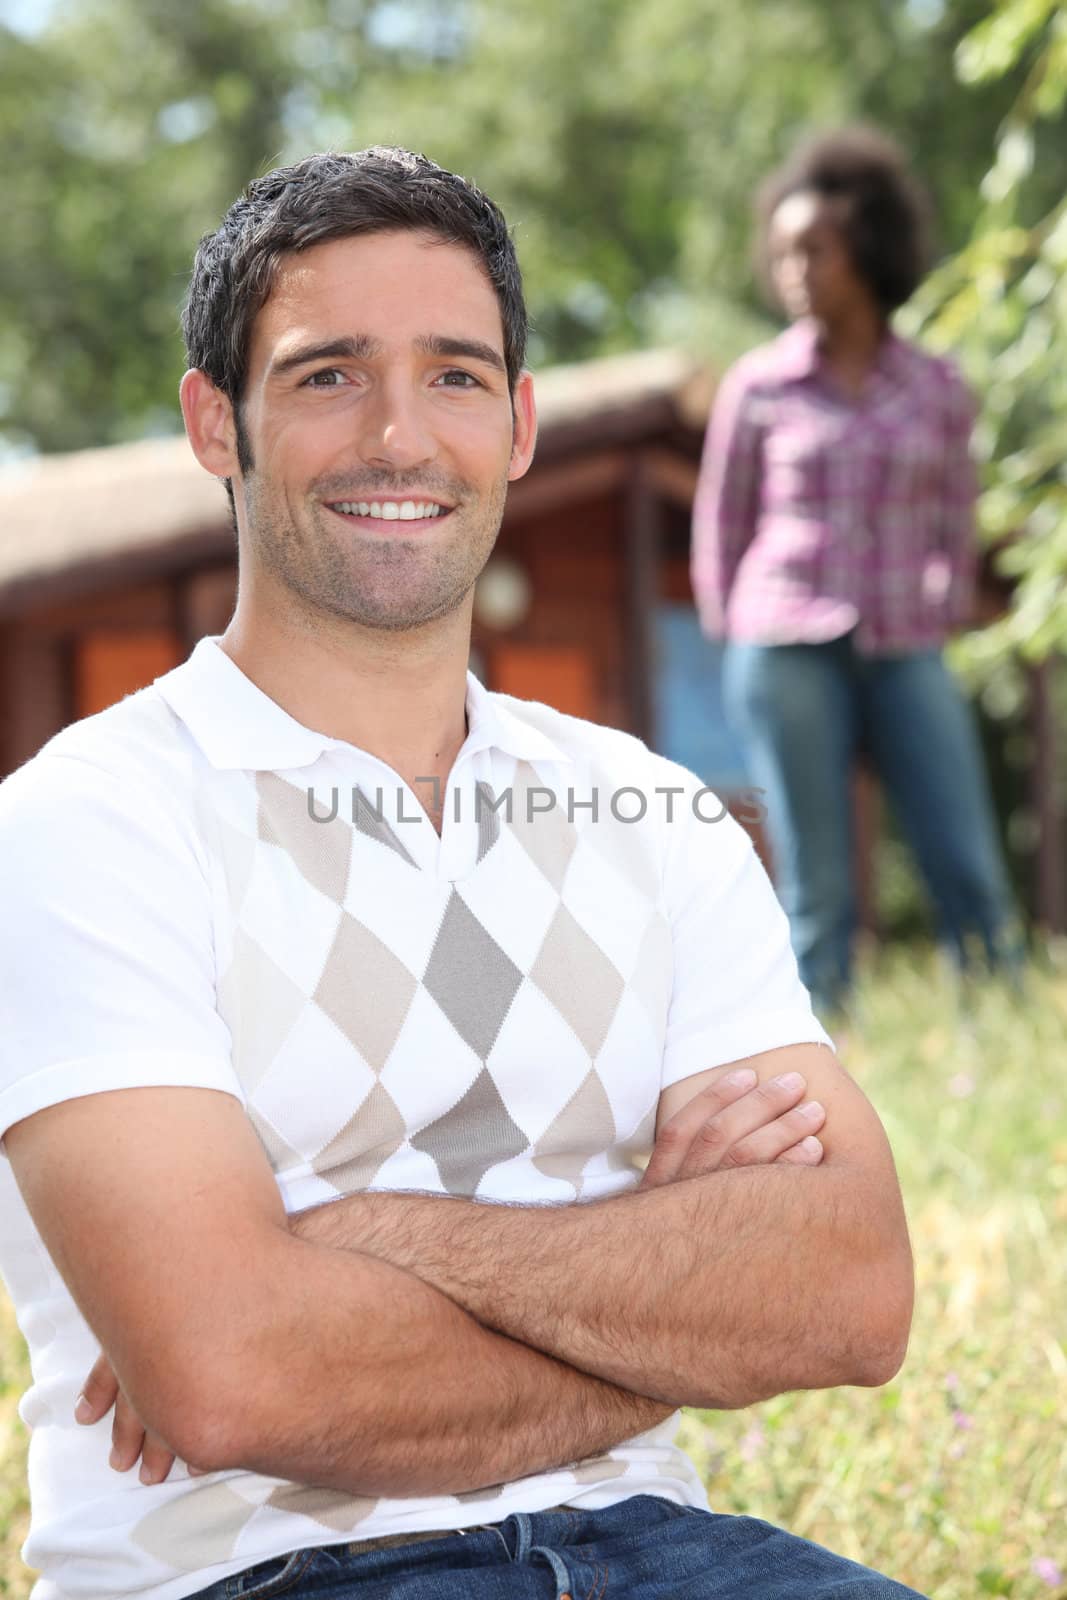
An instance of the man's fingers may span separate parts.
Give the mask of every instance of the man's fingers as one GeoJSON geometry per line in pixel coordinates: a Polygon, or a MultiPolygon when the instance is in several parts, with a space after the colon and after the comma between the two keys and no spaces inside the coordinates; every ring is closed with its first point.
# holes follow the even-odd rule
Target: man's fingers
{"type": "Polygon", "coordinates": [[[141,1481],[147,1484],[159,1483],[165,1480],[175,1460],[174,1455],[159,1437],[150,1431],[145,1434],[140,1475],[141,1481]]]}
{"type": "MultiPolygon", "coordinates": [[[[791,1109],[766,1126],[739,1140],[724,1153],[721,1168],[730,1168],[772,1164],[809,1137],[818,1134],[825,1122],[826,1115],[824,1107],[818,1101],[809,1101],[791,1109]]],[[[809,1158],[800,1164],[813,1164],[809,1158]]]]}
{"type": "Polygon", "coordinates": [[[175,1458],[172,1452],[156,1434],[146,1430],[140,1418],[124,1395],[119,1391],[115,1404],[115,1413],[112,1426],[112,1446],[109,1463],[115,1471],[127,1472],[141,1460],[140,1479],[147,1484],[163,1482],[168,1475],[175,1458]]]}
{"type": "Polygon", "coordinates": [[[661,1127],[657,1135],[654,1149],[641,1183],[641,1187],[656,1187],[672,1182],[679,1174],[694,1138],[701,1128],[728,1106],[750,1092],[757,1084],[757,1074],[751,1069],[742,1068],[725,1075],[694,1096],[661,1127]]]}
{"type": "Polygon", "coordinates": [[[75,1418],[79,1424],[94,1424],[107,1414],[116,1401],[119,1391],[118,1381],[106,1356],[102,1352],[90,1372],[75,1405],[75,1418]]]}
{"type": "MultiPolygon", "coordinates": [[[[683,1179],[704,1175],[730,1164],[755,1164],[751,1155],[738,1162],[731,1162],[731,1154],[737,1146],[773,1125],[801,1102],[806,1086],[804,1077],[794,1072],[762,1082],[708,1119],[697,1129],[677,1170],[677,1177],[683,1179]]],[[[774,1150],[762,1159],[773,1160],[783,1146],[779,1146],[776,1139],[769,1139],[758,1148],[774,1150]]],[[[804,1132],[818,1132],[818,1125],[807,1128],[804,1132]]]]}
{"type": "Polygon", "coordinates": [[[125,1472],[135,1464],[141,1455],[145,1437],[144,1425],[124,1395],[120,1392],[116,1401],[112,1432],[112,1448],[110,1456],[110,1464],[116,1471],[125,1472]]]}
{"type": "Polygon", "coordinates": [[[153,1433],[146,1434],[143,1423],[119,1387],[118,1381],[106,1356],[102,1352],[91,1371],[75,1408],[76,1419],[83,1424],[97,1422],[114,1406],[112,1426],[112,1446],[109,1459],[113,1470],[127,1472],[142,1458],[142,1482],[159,1482],[165,1479],[174,1460],[173,1454],[153,1433]]]}
{"type": "Polygon", "coordinates": [[[793,1164],[805,1166],[815,1166],[823,1160],[824,1148],[820,1139],[814,1136],[808,1136],[776,1158],[776,1164],[793,1164]]]}

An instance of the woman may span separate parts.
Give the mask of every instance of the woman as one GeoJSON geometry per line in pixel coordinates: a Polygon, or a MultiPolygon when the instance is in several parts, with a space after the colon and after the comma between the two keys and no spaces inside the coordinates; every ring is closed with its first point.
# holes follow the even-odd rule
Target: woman
{"type": "Polygon", "coordinates": [[[894,335],[889,320],[922,280],[926,257],[925,203],[894,146],[872,130],[851,129],[819,137],[800,148],[760,194],[761,251],[766,276],[793,325],[779,338],[745,356],[723,377],[710,420],[694,514],[693,584],[705,631],[728,640],[724,673],[727,710],[745,740],[753,780],[764,789],[778,890],[789,917],[801,973],[819,1007],[832,1011],[847,997],[855,916],[850,778],[858,751],[865,751],[883,782],[934,899],[940,936],[963,965],[974,934],[994,960],[1007,944],[1010,898],[974,723],[940,653],[948,633],[969,620],[973,576],[975,476],[969,454],[973,404],[953,366],[894,335]]]}

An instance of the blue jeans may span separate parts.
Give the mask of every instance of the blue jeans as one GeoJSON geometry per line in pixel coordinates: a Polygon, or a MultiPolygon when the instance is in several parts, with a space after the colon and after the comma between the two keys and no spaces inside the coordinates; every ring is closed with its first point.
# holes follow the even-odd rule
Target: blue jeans
{"type": "Polygon", "coordinates": [[[969,940],[976,935],[990,964],[1016,960],[1011,896],[999,843],[984,764],[971,711],[937,650],[901,656],[864,657],[849,635],[821,644],[773,645],[729,644],[723,668],[726,712],[743,739],[752,781],[763,789],[778,892],[788,916],[801,975],[817,1007],[832,1009],[846,997],[851,975],[850,954],[856,920],[850,775],[858,752],[866,753],[885,789],[933,900],[938,936],[962,968],[967,965],[969,940]]]}
{"type": "Polygon", "coordinates": [[[604,1600],[874,1600],[920,1600],[916,1592],[758,1520],[684,1508],[655,1497],[641,1495],[596,1513],[568,1509],[510,1516],[495,1526],[360,1555],[359,1544],[320,1547],[266,1562],[200,1592],[193,1600],[364,1600],[604,1600]]]}

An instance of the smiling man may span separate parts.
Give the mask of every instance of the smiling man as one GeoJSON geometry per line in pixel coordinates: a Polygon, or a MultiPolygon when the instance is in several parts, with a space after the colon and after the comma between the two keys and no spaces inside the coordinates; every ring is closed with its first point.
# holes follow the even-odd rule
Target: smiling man
{"type": "Polygon", "coordinates": [[[382,1596],[427,1600],[586,1596],[899,1596],[910,1591],[760,1521],[711,1515],[693,1469],[672,1442],[677,1405],[739,1407],[789,1388],[885,1382],[903,1359],[912,1301],[910,1254],[892,1161],[874,1111],[835,1061],[798,980],[783,917],[742,830],[701,810],[699,782],[626,735],[485,691],[467,672],[473,587],[497,536],[508,483],[527,471],[536,436],[521,279],[499,210],[469,183],[404,150],[315,156],[255,182],[198,250],[184,321],[190,358],[181,401],[194,454],[230,493],[239,538],[240,594],[230,627],[150,688],[61,734],[0,789],[0,1189],[0,1261],[32,1354],[29,1562],[41,1570],[35,1600],[382,1596]],[[315,800],[346,787],[352,814],[315,800]]]}

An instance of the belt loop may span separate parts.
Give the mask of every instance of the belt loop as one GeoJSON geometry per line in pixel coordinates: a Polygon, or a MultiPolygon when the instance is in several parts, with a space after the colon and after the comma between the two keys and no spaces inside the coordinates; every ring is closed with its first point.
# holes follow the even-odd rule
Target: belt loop
{"type": "Polygon", "coordinates": [[[517,1538],[514,1560],[518,1563],[525,1561],[530,1549],[532,1537],[531,1516],[525,1513],[515,1513],[507,1520],[513,1520],[516,1526],[517,1538]]]}
{"type": "Polygon", "coordinates": [[[557,1585],[557,1600],[571,1600],[570,1587],[570,1578],[567,1567],[563,1559],[556,1551],[542,1545],[532,1547],[530,1554],[542,1557],[552,1569],[557,1585]]]}

